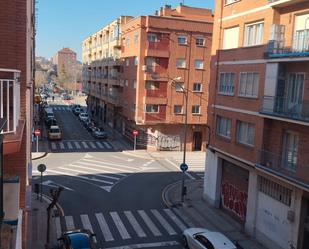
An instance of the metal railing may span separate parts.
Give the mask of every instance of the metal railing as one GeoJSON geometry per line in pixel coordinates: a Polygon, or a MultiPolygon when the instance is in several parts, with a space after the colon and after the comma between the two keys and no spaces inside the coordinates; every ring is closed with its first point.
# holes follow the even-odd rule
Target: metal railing
{"type": "Polygon", "coordinates": [[[163,39],[155,42],[149,41],[147,41],[147,49],[164,50],[169,50],[169,40],[167,39],[163,39]]]}
{"type": "Polygon", "coordinates": [[[268,114],[288,118],[305,121],[309,121],[309,100],[294,99],[290,98],[274,96],[264,96],[263,103],[263,105],[260,112],[264,114],[268,114]]]}
{"type": "Polygon", "coordinates": [[[0,68],[0,118],[4,118],[7,120],[6,124],[3,129],[2,133],[6,134],[9,133],[15,133],[17,128],[18,122],[20,118],[20,81],[19,83],[20,75],[20,71],[18,70],[4,69],[0,68]]]}

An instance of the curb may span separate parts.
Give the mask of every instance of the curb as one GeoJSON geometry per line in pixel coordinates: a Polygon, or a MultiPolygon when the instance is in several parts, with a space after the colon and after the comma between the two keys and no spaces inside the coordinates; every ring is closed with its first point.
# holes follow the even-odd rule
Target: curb
{"type": "Polygon", "coordinates": [[[36,160],[41,159],[47,156],[48,156],[48,154],[50,153],[46,152],[41,156],[35,157],[36,158],[31,158],[31,160],[36,160]]]}
{"type": "Polygon", "coordinates": [[[168,208],[174,207],[173,206],[177,204],[173,202],[169,199],[168,195],[169,191],[175,187],[175,186],[180,184],[181,183],[181,179],[180,181],[175,182],[168,185],[162,190],[162,194],[161,194],[164,205],[168,208]]]}

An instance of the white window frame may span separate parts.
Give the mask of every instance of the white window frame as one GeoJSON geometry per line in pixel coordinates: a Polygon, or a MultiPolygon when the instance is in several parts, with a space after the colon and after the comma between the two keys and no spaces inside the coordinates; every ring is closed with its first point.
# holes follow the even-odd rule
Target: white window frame
{"type": "Polygon", "coordinates": [[[216,131],[217,135],[221,136],[225,138],[231,139],[231,134],[232,120],[229,118],[224,117],[220,116],[217,116],[216,131]]]}
{"type": "Polygon", "coordinates": [[[135,78],[133,81],[133,88],[136,89],[137,84],[137,80],[135,78]]]}
{"type": "Polygon", "coordinates": [[[158,40],[157,34],[152,33],[148,33],[147,36],[147,40],[150,42],[157,42],[158,40]]]}
{"type": "Polygon", "coordinates": [[[159,109],[160,109],[159,105],[151,104],[145,104],[145,113],[159,113],[159,109]],[[147,111],[147,107],[152,107],[150,108],[157,107],[157,111],[152,111],[154,110],[150,111],[147,111]]]}
{"type": "Polygon", "coordinates": [[[224,3],[224,5],[229,5],[237,2],[241,0],[225,0],[224,3]]]}
{"type": "Polygon", "coordinates": [[[291,171],[296,171],[297,163],[298,159],[299,141],[299,134],[295,132],[289,130],[285,130],[283,134],[282,151],[282,167],[291,171]],[[294,148],[291,148],[291,144],[292,146],[294,148]]]}
{"type": "Polygon", "coordinates": [[[201,47],[205,46],[205,38],[201,37],[197,37],[195,40],[195,42],[196,46],[201,47]],[[202,43],[201,45],[199,41],[202,41],[202,43]]]}
{"type": "Polygon", "coordinates": [[[223,29],[223,35],[222,44],[221,46],[223,50],[228,49],[234,49],[239,47],[239,33],[240,27],[238,26],[231,26],[233,27],[228,27],[223,29]],[[234,39],[236,40],[233,40],[234,39]]]}
{"type": "Polygon", "coordinates": [[[253,98],[257,98],[258,97],[259,81],[259,73],[257,72],[241,72],[240,75],[239,79],[238,94],[239,97],[253,98]],[[248,77],[251,77],[252,82],[248,81],[251,79],[248,77]],[[257,79],[254,77],[257,76],[257,79]],[[244,93],[241,91],[244,90],[244,93]],[[244,83],[244,87],[243,85],[244,83]]]}
{"type": "Polygon", "coordinates": [[[173,110],[174,114],[179,115],[179,114],[183,114],[183,106],[181,105],[174,105],[174,106],[173,110]],[[180,108],[181,109],[180,112],[175,112],[175,110],[176,108],[180,108]]]}
{"type": "Polygon", "coordinates": [[[183,35],[178,35],[177,38],[178,45],[187,45],[187,36],[183,35]],[[184,38],[184,42],[180,42],[183,40],[184,38]]]}
{"type": "Polygon", "coordinates": [[[127,66],[131,65],[130,64],[129,58],[126,58],[125,61],[125,65],[127,66]]]}
{"type": "Polygon", "coordinates": [[[196,92],[202,92],[202,83],[196,82],[194,83],[193,84],[193,90],[191,91],[196,92]],[[198,89],[199,88],[197,91],[195,87],[196,86],[199,85],[198,89]]]}
{"type": "Polygon", "coordinates": [[[138,57],[136,55],[134,58],[134,65],[137,66],[138,64],[138,57]]]}
{"type": "Polygon", "coordinates": [[[219,75],[219,80],[218,93],[222,95],[234,96],[234,86],[235,78],[236,74],[232,72],[221,72],[219,75]],[[226,81],[226,77],[228,76],[228,81],[230,82],[222,82],[224,83],[223,85],[221,80],[223,76],[221,75],[224,75],[224,81],[226,81]],[[226,84],[227,83],[229,84],[226,84]]]}
{"type": "Polygon", "coordinates": [[[236,140],[238,143],[253,147],[254,146],[255,134],[255,126],[254,124],[243,121],[237,120],[236,136],[236,140]],[[252,138],[250,138],[250,135],[252,135],[252,138]],[[252,143],[250,143],[250,140],[252,140],[252,143]]]}
{"type": "Polygon", "coordinates": [[[201,107],[200,105],[192,105],[192,110],[191,108],[192,114],[193,115],[200,115],[201,113],[201,109],[200,111],[201,107]],[[194,111],[196,107],[198,108],[198,112],[194,112],[194,111]]]}
{"type": "Polygon", "coordinates": [[[145,84],[145,89],[148,90],[159,90],[160,87],[160,83],[155,81],[146,81],[145,84]],[[158,84],[158,87],[156,87],[156,84],[158,84]]]}
{"type": "Polygon", "coordinates": [[[177,60],[176,58],[176,67],[180,69],[185,69],[186,67],[186,60],[182,58],[178,58],[177,60]],[[180,66],[180,62],[182,62],[181,64],[180,66]]]}
{"type": "Polygon", "coordinates": [[[264,21],[258,21],[260,22],[249,23],[245,24],[244,31],[244,35],[243,46],[246,47],[262,45],[263,44],[264,32],[264,21]],[[262,33],[258,34],[257,29],[256,31],[258,25],[262,25],[261,32],[262,33]],[[253,35],[253,37],[250,37],[249,34],[253,35]]]}
{"type": "Polygon", "coordinates": [[[125,81],[125,85],[127,88],[129,84],[129,80],[126,79],[125,81]]]}
{"type": "Polygon", "coordinates": [[[137,44],[139,40],[139,33],[138,32],[134,34],[134,43],[137,44]]]}
{"type": "Polygon", "coordinates": [[[200,59],[196,59],[194,62],[194,66],[196,70],[203,70],[204,68],[204,61],[200,59]],[[197,64],[197,63],[200,63],[198,67],[197,64]]]}
{"type": "Polygon", "coordinates": [[[178,92],[184,92],[184,82],[175,82],[174,87],[175,87],[175,91],[178,92]]]}

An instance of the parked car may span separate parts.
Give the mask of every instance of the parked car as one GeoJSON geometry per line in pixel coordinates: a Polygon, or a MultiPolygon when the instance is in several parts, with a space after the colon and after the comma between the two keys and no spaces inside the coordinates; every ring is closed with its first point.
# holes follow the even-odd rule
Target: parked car
{"type": "Polygon", "coordinates": [[[94,234],[88,230],[84,229],[80,229],[78,230],[73,230],[64,232],[60,238],[58,238],[58,241],[60,241],[60,247],[58,248],[65,249],[92,249],[94,248],[92,238],[96,235],[94,234]]]}
{"type": "Polygon", "coordinates": [[[46,124],[47,128],[49,128],[51,126],[57,126],[58,124],[56,119],[54,118],[49,118],[51,119],[47,119],[46,124]]]}
{"type": "Polygon", "coordinates": [[[59,127],[60,126],[50,126],[49,130],[48,131],[48,136],[49,140],[61,140],[62,138],[62,133],[59,127]]]}
{"type": "Polygon", "coordinates": [[[87,113],[83,112],[82,111],[79,115],[80,122],[81,121],[85,121],[89,119],[89,117],[87,113]]]}
{"type": "Polygon", "coordinates": [[[224,235],[218,232],[214,232],[203,228],[190,228],[183,231],[183,243],[185,248],[196,249],[237,249],[237,247],[224,235]]]}
{"type": "Polygon", "coordinates": [[[63,100],[72,100],[73,98],[69,95],[64,95],[62,96],[63,100]]]}
{"type": "Polygon", "coordinates": [[[92,131],[92,134],[95,138],[100,139],[106,139],[107,137],[107,132],[103,130],[105,129],[101,128],[96,128],[98,127],[94,128],[92,131]]]}
{"type": "Polygon", "coordinates": [[[73,109],[73,114],[77,116],[78,115],[82,112],[82,109],[78,107],[77,107],[73,109]]]}
{"type": "Polygon", "coordinates": [[[94,122],[88,122],[87,127],[86,125],[86,129],[90,132],[92,132],[96,127],[94,122]]]}
{"type": "Polygon", "coordinates": [[[82,107],[78,104],[73,104],[72,106],[71,104],[71,108],[72,112],[75,108],[78,108],[76,107],[80,108],[82,107]]]}

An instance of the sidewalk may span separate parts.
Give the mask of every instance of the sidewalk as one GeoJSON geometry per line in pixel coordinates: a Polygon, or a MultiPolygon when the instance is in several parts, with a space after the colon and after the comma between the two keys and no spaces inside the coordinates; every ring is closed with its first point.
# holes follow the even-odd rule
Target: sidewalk
{"type": "Polygon", "coordinates": [[[232,241],[237,241],[240,249],[266,249],[254,239],[244,233],[241,225],[221,210],[210,206],[207,202],[202,199],[203,187],[203,180],[186,180],[187,193],[183,206],[181,203],[180,198],[181,182],[177,182],[166,187],[163,191],[162,196],[164,201],[167,206],[176,208],[190,221],[188,222],[197,227],[201,227],[215,231],[218,231],[224,234],[232,241]]]}
{"type": "Polygon", "coordinates": [[[58,212],[56,208],[51,211],[50,228],[50,242],[48,247],[46,247],[47,225],[47,208],[49,204],[48,199],[43,197],[43,201],[37,200],[37,195],[32,193],[32,200],[31,198],[32,206],[29,217],[29,223],[28,227],[29,235],[28,233],[29,240],[27,248],[30,249],[54,249],[58,248],[57,244],[56,223],[56,216],[55,216],[58,212]]]}

